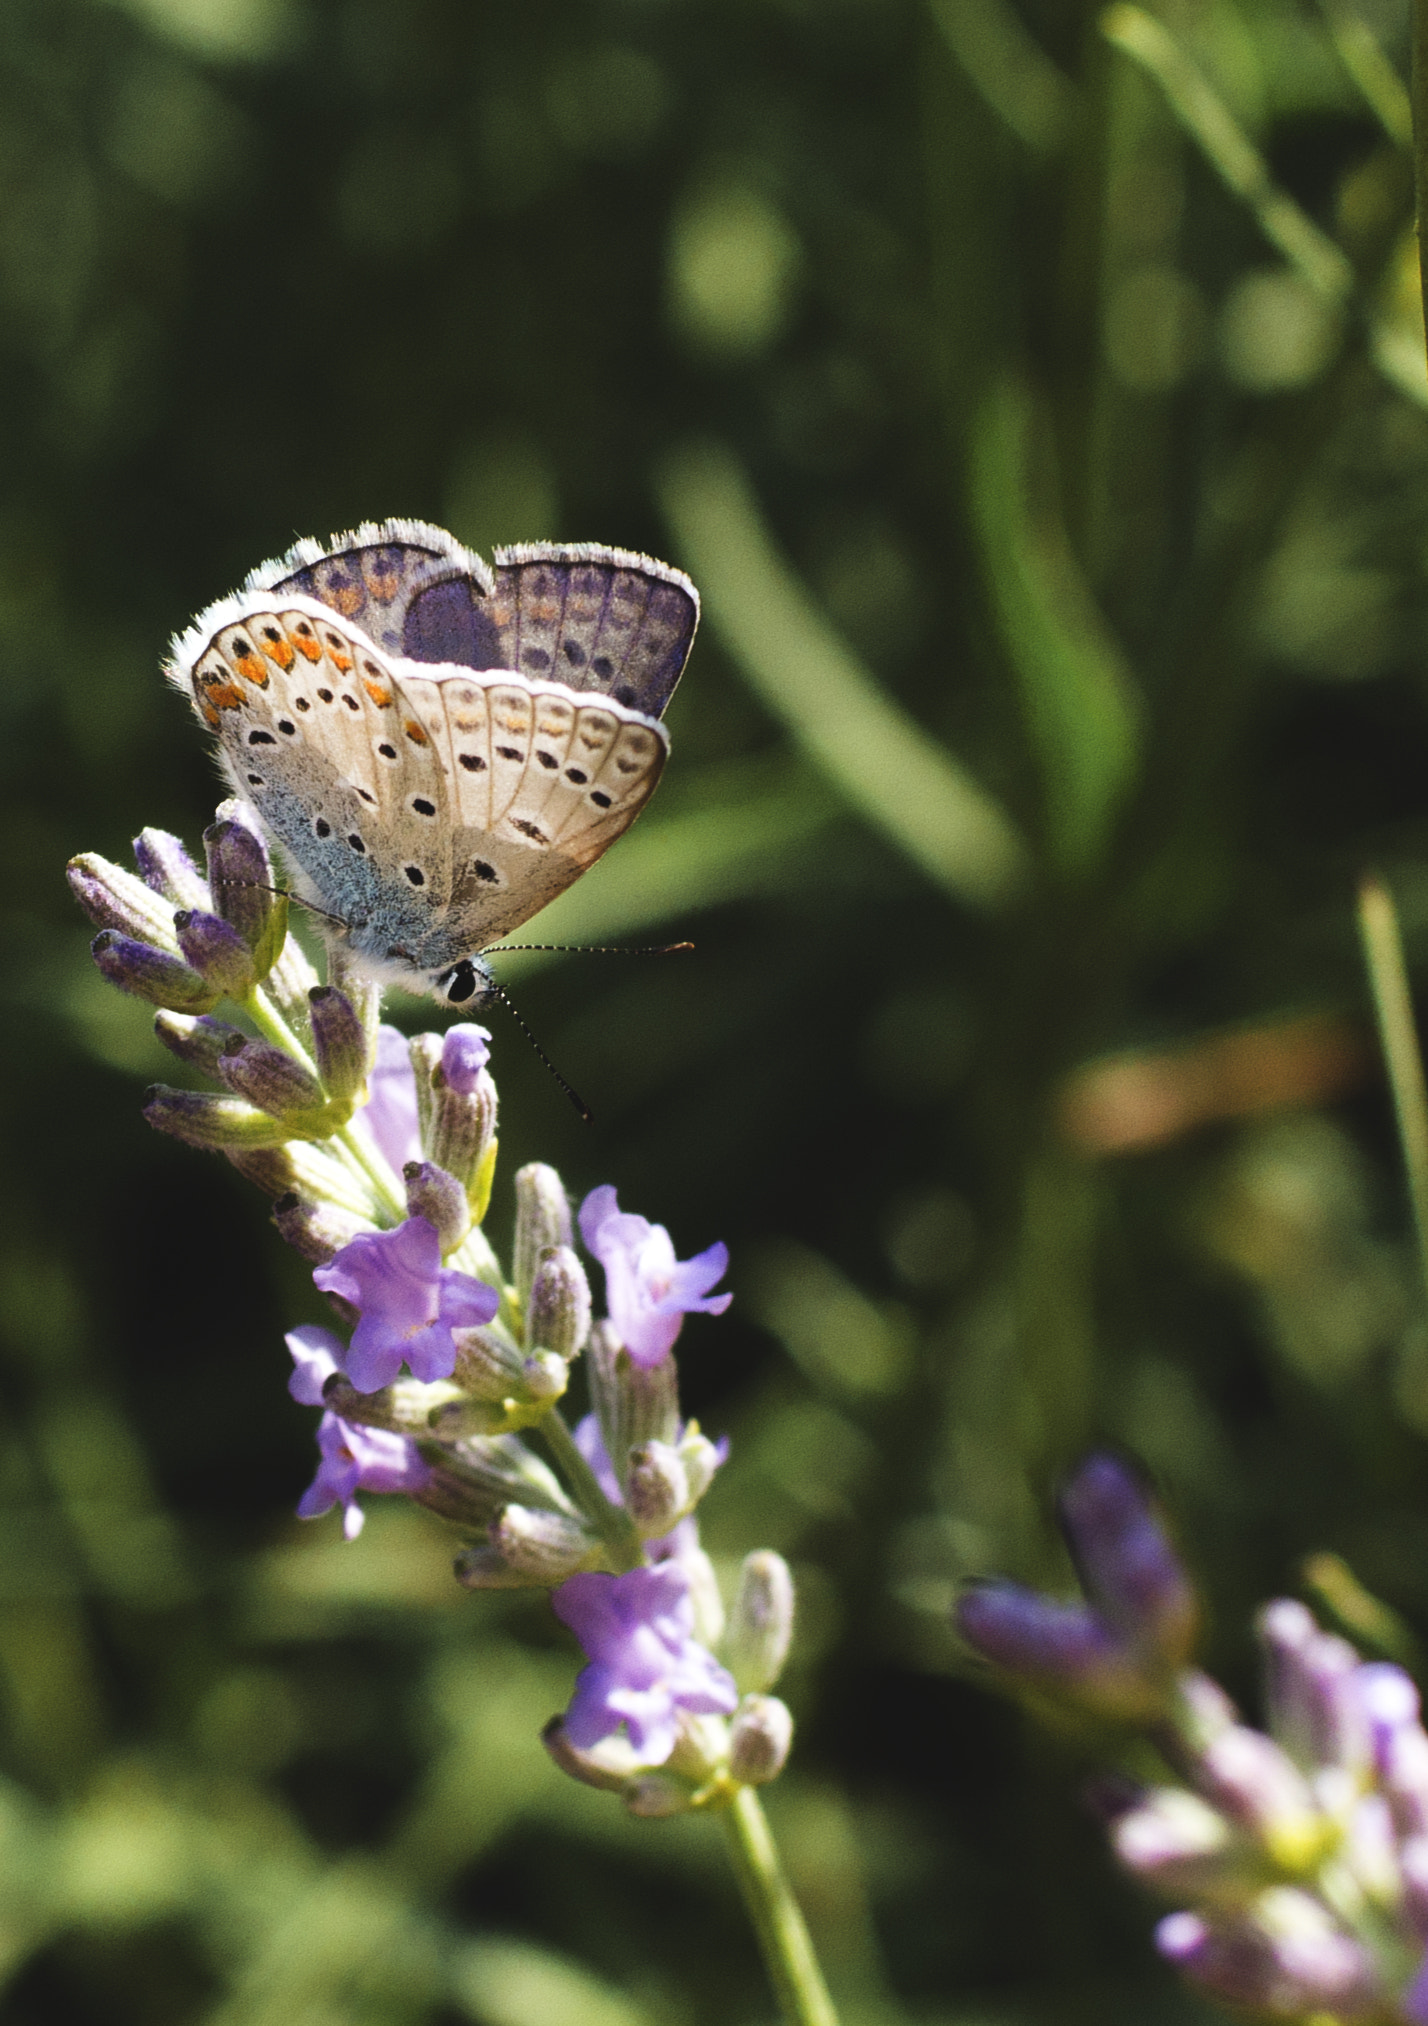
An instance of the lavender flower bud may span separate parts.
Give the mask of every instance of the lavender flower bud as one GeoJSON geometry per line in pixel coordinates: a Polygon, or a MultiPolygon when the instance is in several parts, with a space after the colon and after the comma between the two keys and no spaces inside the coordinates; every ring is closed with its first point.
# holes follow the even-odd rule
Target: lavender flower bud
{"type": "Polygon", "coordinates": [[[220,994],[242,1002],[252,991],[257,979],[253,956],[237,930],[216,914],[201,910],[179,910],[174,917],[174,927],[182,953],[194,970],[200,973],[212,988],[220,994]]]}
{"type": "Polygon", "coordinates": [[[491,1157],[495,1142],[497,1099],[494,1083],[479,1062],[484,1044],[471,1039],[483,1030],[460,1026],[450,1029],[444,1039],[433,1036],[415,1036],[410,1046],[418,1096],[418,1119],[423,1151],[429,1159],[455,1177],[466,1191],[477,1221],[485,1209],[484,1197],[489,1194],[491,1157]]]}
{"type": "Polygon", "coordinates": [[[535,1580],[517,1571],[497,1548],[486,1542],[465,1549],[454,1559],[453,1572],[461,1586],[474,1590],[501,1590],[542,1587],[535,1580]]]}
{"type": "Polygon", "coordinates": [[[689,1510],[697,1505],[709,1488],[728,1451],[727,1439],[717,1444],[712,1442],[699,1431],[697,1422],[691,1421],[687,1425],[676,1450],[686,1474],[689,1487],[689,1510]]]}
{"type": "Polygon", "coordinates": [[[274,892],[273,869],[262,837],[238,812],[241,805],[231,801],[221,807],[217,820],[204,834],[209,887],[213,910],[235,930],[251,954],[255,979],[260,980],[269,974],[285,939],[287,928],[287,897],[274,892]]]}
{"type": "Polygon", "coordinates": [[[972,1648],[1009,1673],[1068,1697],[1099,1714],[1123,1720],[1146,1721],[1163,1715],[1166,1697],[1162,1684],[1148,1677],[1140,1659],[1085,1605],[1060,1602],[1006,1581],[993,1581],[970,1588],[959,1600],[954,1613],[957,1627],[972,1648]]]}
{"type": "Polygon", "coordinates": [[[1321,2013],[1349,2013],[1374,2007],[1383,1997],[1373,1962],[1360,1942],[1341,1929],[1323,1903],[1294,1887],[1274,1887],[1262,1893],[1244,1913],[1208,1923],[1193,1913],[1174,1913],[1161,1922],[1156,1933],[1157,1949],[1190,1978],[1220,2000],[1292,2018],[1321,2013]]]}
{"type": "Polygon", "coordinates": [[[446,1256],[460,1244],[471,1228],[470,1210],[464,1189],[454,1177],[430,1162],[408,1162],[403,1169],[408,1215],[424,1217],[437,1232],[442,1255],[446,1256]]]}
{"type": "Polygon", "coordinates": [[[523,1387],[527,1400],[548,1407],[562,1397],[568,1387],[569,1371],[567,1363],[558,1353],[550,1351],[538,1351],[526,1356],[522,1368],[523,1387]]]}
{"type": "Polygon", "coordinates": [[[67,868],[67,881],[75,897],[94,925],[177,954],[177,943],[173,927],[173,909],[136,876],[96,854],[84,853],[72,858],[67,868]]]}
{"type": "Polygon", "coordinates": [[[1418,1940],[1428,1940],[1428,1835],[1415,1835],[1402,1842],[1398,1851],[1398,1861],[1402,1890],[1402,1913],[1418,1940]]]}
{"type": "Polygon", "coordinates": [[[480,1400],[501,1401],[519,1392],[524,1376],[524,1356],[501,1332],[483,1327],[455,1328],[452,1333],[457,1355],[453,1376],[464,1392],[480,1400]]]}
{"type": "Polygon", "coordinates": [[[553,1587],[596,1562],[601,1551],[598,1537],[581,1518],[512,1503],[506,1506],[489,1528],[491,1542],[511,1567],[533,1582],[553,1587]]]}
{"type": "Polygon", "coordinates": [[[286,1123],[290,1137],[300,1136],[305,1131],[325,1131],[331,1128],[322,1087],[310,1071],[284,1051],[268,1043],[235,1033],[220,1053],[217,1072],[230,1089],[286,1123]]]}
{"type": "Polygon", "coordinates": [[[1265,1650],[1268,1703],[1275,1737],[1304,1769],[1337,1766],[1359,1773],[1368,1765],[1371,1751],[1369,1724],[1358,1693],[1359,1657],[1347,1643],[1323,1632],[1307,1609],[1292,1599],[1271,1601],[1260,1613],[1257,1628],[1265,1650]]]}
{"type": "Polygon", "coordinates": [[[456,1578],[468,1588],[550,1587],[557,1584],[598,1557],[598,1543],[577,1516],[506,1505],[490,1523],[491,1541],[466,1549],[455,1561],[456,1578]]]}
{"type": "Polygon", "coordinates": [[[642,1539],[656,1539],[666,1534],[687,1509],[689,1502],[689,1481],[678,1452],[665,1443],[651,1442],[632,1449],[628,1455],[624,1489],[626,1508],[642,1539]]]}
{"type": "Polygon", "coordinates": [[[106,929],[91,942],[93,960],[107,980],[128,993],[174,1011],[193,1014],[209,1012],[222,994],[178,955],[106,929]]]}
{"type": "Polygon", "coordinates": [[[1173,1719],[1176,1732],[1190,1751],[1201,1752],[1215,1739],[1238,1722],[1239,1716],[1234,1704],[1216,1682],[1199,1670],[1187,1670],[1179,1676],[1174,1686],[1173,1703],[1173,1719]]]}
{"type": "Polygon", "coordinates": [[[1238,1724],[1218,1736],[1200,1755],[1193,1770],[1198,1785],[1208,1798],[1261,1842],[1278,1864],[1295,1871],[1320,1857],[1334,1833],[1319,1812],[1307,1782],[1292,1761],[1269,1737],[1238,1724]]]}
{"type": "Polygon", "coordinates": [[[1079,1467],[1065,1487],[1061,1500],[1062,1525],[1088,1597],[1095,1609],[1147,1659],[1172,1672],[1187,1662],[1196,1632],[1197,1608],[1194,1592],[1141,1483],[1125,1464],[1111,1455],[1095,1455],[1079,1467]]]}
{"type": "Polygon", "coordinates": [[[663,1770],[644,1771],[628,1782],[621,1791],[625,1804],[630,1813],[643,1819],[666,1819],[690,1810],[692,1798],[690,1787],[676,1776],[663,1770]]]}
{"type": "Polygon", "coordinates": [[[353,1238],[371,1226],[352,1214],[332,1205],[307,1201],[291,1190],[277,1198],[272,1210],[272,1221],[285,1241],[314,1265],[325,1265],[353,1238]]]}
{"type": "MultiPolygon", "coordinates": [[[[456,1389],[447,1382],[423,1382],[404,1378],[372,1393],[359,1393],[340,1372],[328,1378],[323,1389],[323,1402],[346,1422],[422,1438],[430,1435],[432,1424],[445,1404],[457,1396],[456,1389]]],[[[484,1527],[497,1510],[500,1501],[487,1496],[482,1504],[472,1507],[468,1498],[466,1512],[472,1523],[484,1527]]],[[[467,1483],[469,1474],[459,1473],[467,1483]]]]}
{"type": "Polygon", "coordinates": [[[1169,1896],[1243,1898],[1254,1855],[1219,1812],[1198,1796],[1177,1788],[1149,1789],[1137,1804],[1118,1816],[1110,1829],[1111,1841],[1119,1861],[1146,1885],[1169,1896]]]}
{"type": "Polygon", "coordinates": [[[361,1019],[347,996],[329,985],[312,988],[308,995],[309,1013],[316,1063],[324,1090],[335,1107],[348,1117],[364,1092],[369,1063],[368,1035],[361,1019]]]}
{"type": "Polygon", "coordinates": [[[212,904],[207,884],[182,842],[170,833],[147,827],[133,842],[135,860],[145,884],[179,908],[209,908],[212,904]]]}
{"type": "Polygon", "coordinates": [[[143,1114],[151,1126],[193,1146],[209,1150],[245,1152],[279,1146],[290,1134],[286,1124],[239,1098],[179,1090],[155,1084],[147,1091],[143,1114]]]}
{"type": "Polygon", "coordinates": [[[521,1309],[527,1308],[539,1261],[550,1247],[569,1247],[574,1239],[570,1206],[562,1180],[554,1169],[536,1161],[521,1168],[515,1176],[516,1214],[513,1271],[521,1309]]]}
{"type": "Polygon", "coordinates": [[[223,1049],[240,1031],[230,1023],[206,1015],[192,1016],[162,1010],[155,1016],[154,1029],[157,1038],[175,1055],[217,1080],[220,1075],[218,1064],[223,1049]]]}
{"type": "Polygon", "coordinates": [[[1428,1738],[1417,1723],[1396,1728],[1379,1745],[1381,1785],[1388,1799],[1400,1836],[1428,1836],[1428,1738]]]}
{"type": "Polygon", "coordinates": [[[276,1147],[229,1151],[227,1157],[238,1172],[269,1196],[275,1199],[295,1192],[299,1177],[289,1144],[285,1143],[276,1147]]]}
{"type": "Polygon", "coordinates": [[[528,1347],[550,1350],[567,1361],[577,1356],[589,1333],[591,1318],[591,1292],[585,1270],[571,1246],[556,1244],[543,1252],[537,1264],[526,1310],[525,1336],[528,1347]]]}
{"type": "Polygon", "coordinates": [[[636,1766],[633,1750],[626,1737],[617,1734],[602,1740],[592,1748],[582,1749],[573,1745],[565,1728],[564,1719],[558,1716],[549,1720],[541,1734],[542,1742],[555,1763],[561,1770],[584,1784],[608,1792],[623,1792],[631,1782],[636,1766]]]}
{"type": "Polygon", "coordinates": [[[673,1357],[667,1356],[653,1366],[639,1366],[621,1345],[610,1323],[601,1321],[590,1330],[588,1366],[591,1390],[607,1452],[623,1488],[630,1451],[654,1440],[675,1446],[679,1431],[677,1375],[673,1357]]]}
{"type": "Polygon", "coordinates": [[[762,1785],[777,1777],[786,1763],[793,1738],[793,1718],[786,1705],[776,1697],[760,1694],[751,1694],[744,1697],[730,1725],[729,1769],[733,1778],[745,1785],[762,1785]]]}
{"type": "Polygon", "coordinates": [[[795,1590],[791,1572],[784,1558],[770,1549],[751,1552],[744,1561],[726,1635],[726,1648],[730,1670],[741,1691],[769,1689],[778,1680],[787,1658],[795,1623],[795,1590]]]}

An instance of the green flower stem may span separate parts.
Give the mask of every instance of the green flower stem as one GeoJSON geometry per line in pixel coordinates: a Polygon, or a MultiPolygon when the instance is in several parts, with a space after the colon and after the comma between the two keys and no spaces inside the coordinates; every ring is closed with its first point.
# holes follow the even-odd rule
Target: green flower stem
{"type": "Polygon", "coordinates": [[[559,1472],[584,1516],[590,1521],[606,1545],[619,1573],[643,1565],[643,1544],[624,1510],[607,1499],[588,1463],[576,1445],[573,1435],[558,1408],[553,1408],[537,1423],[533,1432],[541,1438],[559,1472]]]}
{"type": "Polygon", "coordinates": [[[1428,1290],[1428,1101],[1399,924],[1392,896],[1379,876],[1369,873],[1361,880],[1358,899],[1359,922],[1382,1048],[1392,1092],[1408,1181],[1424,1285],[1428,1290]]]}
{"type": "Polygon", "coordinates": [[[783,1870],[762,1805],[754,1788],[741,1787],[728,1807],[720,1811],[736,1876],[787,2026],[837,2026],[837,2017],[802,1915],[783,1870]]]}

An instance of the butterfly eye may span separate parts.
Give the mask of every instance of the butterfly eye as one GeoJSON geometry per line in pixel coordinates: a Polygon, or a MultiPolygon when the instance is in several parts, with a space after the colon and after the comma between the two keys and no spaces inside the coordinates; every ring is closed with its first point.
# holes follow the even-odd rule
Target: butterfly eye
{"type": "Polygon", "coordinates": [[[459,962],[448,975],[445,984],[445,995],[448,1003],[455,1004],[463,1003],[473,997],[479,989],[479,981],[473,964],[467,959],[459,962]]]}

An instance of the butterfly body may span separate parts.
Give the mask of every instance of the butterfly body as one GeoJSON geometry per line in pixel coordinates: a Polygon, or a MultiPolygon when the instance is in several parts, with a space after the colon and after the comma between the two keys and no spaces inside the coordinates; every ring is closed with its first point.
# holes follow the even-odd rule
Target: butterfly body
{"type": "Polygon", "coordinates": [[[254,573],[244,591],[211,607],[175,642],[169,671],[216,739],[225,771],[292,864],[299,893],[318,911],[325,931],[375,977],[460,1002],[478,990],[478,952],[517,928],[575,880],[631,823],[655,787],[670,744],[659,717],[680,675],[697,622],[698,596],[678,571],[623,551],[542,546],[497,552],[494,570],[435,528],[393,521],[340,538],[324,548],[308,542],[254,573]]]}

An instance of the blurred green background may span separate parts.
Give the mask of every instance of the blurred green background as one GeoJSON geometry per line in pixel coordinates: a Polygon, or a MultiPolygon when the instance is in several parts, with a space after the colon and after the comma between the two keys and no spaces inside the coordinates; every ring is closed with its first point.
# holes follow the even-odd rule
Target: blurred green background
{"type": "Polygon", "coordinates": [[[637,1824],[548,1766],[536,1730],[565,1701],[576,1657],[539,1598],[465,1596],[428,1515],[375,1499],[360,1543],[290,1517],[311,1468],[311,1416],[287,1400],[282,1330],[323,1310],[235,1173],[146,1131],[139,1091],[171,1069],[143,1009],[100,986],[61,867],[157,823],[197,840],[216,795],[203,738],[157,672],[168,634],[291,539],[398,513],[438,520],[475,545],[545,538],[643,547],[693,572],[707,619],[671,715],[674,762],[639,828],[540,923],[554,940],[693,936],[697,955],[663,964],[576,957],[507,968],[526,1018],[598,1115],[585,1129],[497,1008],[504,1178],[534,1156],[669,1225],[682,1253],[728,1238],[736,1306],[684,1334],[687,1404],[736,1449],[704,1513],[716,1556],[776,1545],[799,1571],[798,1755],[769,1805],[849,2022],[978,2025],[1204,2018],[1153,1959],[1150,1908],[1114,1876],[1076,1791],[1114,1740],[1049,1734],[982,1685],[947,1629],[950,1597],[971,1572],[1065,1583],[1047,1504],[1058,1471],[1092,1439],[1125,1443],[1155,1471],[1208,1595],[1207,1657],[1254,1707],[1247,1611],[1325,1551],[1428,1634],[1428,1334],[1353,934],[1353,879],[1370,860],[1389,877],[1428,985],[1428,401],[1411,245],[1399,0],[1157,0],[1158,12],[1014,0],[4,0],[0,10],[0,624],[7,1041],[0,1317],[0,1958],[15,2026],[705,2026],[772,2015],[712,1823],[637,1824]]]}

